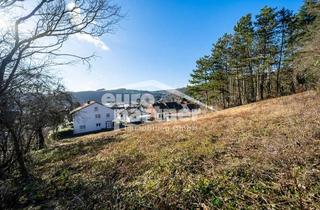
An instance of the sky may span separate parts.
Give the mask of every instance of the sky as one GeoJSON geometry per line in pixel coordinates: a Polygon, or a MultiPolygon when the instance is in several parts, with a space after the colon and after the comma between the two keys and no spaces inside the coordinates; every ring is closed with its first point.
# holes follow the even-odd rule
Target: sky
{"type": "Polygon", "coordinates": [[[86,37],[74,37],[66,44],[66,49],[82,55],[89,55],[94,52],[97,57],[91,62],[90,70],[87,65],[79,64],[66,66],[59,69],[58,76],[62,78],[67,89],[71,91],[78,91],[103,89],[115,89],[125,87],[145,81],[155,80],[174,88],[185,87],[190,79],[190,74],[195,67],[195,63],[198,58],[210,53],[213,43],[225,33],[232,33],[234,26],[241,16],[250,13],[254,15],[258,14],[260,9],[266,5],[280,8],[285,7],[296,12],[302,4],[302,0],[184,0],[117,0],[118,4],[122,7],[122,13],[124,17],[116,27],[112,34],[107,34],[99,39],[93,39],[86,37]]]}

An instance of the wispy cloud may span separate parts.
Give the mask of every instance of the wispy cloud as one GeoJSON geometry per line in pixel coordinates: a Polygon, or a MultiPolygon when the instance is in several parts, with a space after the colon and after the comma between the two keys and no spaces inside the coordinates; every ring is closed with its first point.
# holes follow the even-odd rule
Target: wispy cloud
{"type": "MultiPolygon", "coordinates": [[[[110,50],[110,49],[100,38],[92,36],[93,35],[87,34],[76,34],[75,37],[77,39],[80,41],[86,42],[94,45],[94,46],[103,50],[110,50]]],[[[74,22],[74,23],[79,24],[77,23],[81,22],[81,13],[80,8],[73,2],[75,1],[69,1],[71,2],[67,5],[67,9],[69,10],[73,10],[72,14],[72,18],[74,22]]]]}
{"type": "Polygon", "coordinates": [[[91,36],[92,35],[86,34],[76,34],[75,38],[76,37],[79,41],[82,41],[90,43],[94,45],[94,46],[103,50],[110,50],[110,49],[100,38],[91,36]]]}

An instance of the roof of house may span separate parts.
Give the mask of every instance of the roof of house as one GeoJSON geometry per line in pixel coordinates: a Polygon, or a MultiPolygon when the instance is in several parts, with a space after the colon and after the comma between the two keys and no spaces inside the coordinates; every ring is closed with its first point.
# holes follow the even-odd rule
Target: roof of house
{"type": "Polygon", "coordinates": [[[200,107],[200,105],[191,103],[188,103],[187,106],[190,110],[197,109],[201,108],[200,107]]]}
{"type": "Polygon", "coordinates": [[[169,109],[174,109],[179,110],[183,108],[182,105],[176,102],[167,102],[166,104],[169,109]]]}
{"type": "Polygon", "coordinates": [[[128,115],[131,115],[136,113],[137,111],[141,113],[142,114],[149,114],[147,112],[138,108],[132,107],[125,109],[119,112],[121,113],[125,111],[127,111],[128,115]]]}
{"type": "Polygon", "coordinates": [[[98,102],[94,101],[88,101],[88,102],[76,108],[71,111],[70,110],[70,114],[73,114],[81,110],[94,104],[98,104],[104,106],[104,105],[98,102]]]}
{"type": "Polygon", "coordinates": [[[184,108],[182,107],[186,105],[188,109],[192,110],[197,109],[201,108],[200,107],[200,105],[192,103],[188,103],[184,105],[181,104],[177,102],[165,102],[167,103],[161,102],[157,102],[153,104],[153,108],[154,107],[157,109],[173,109],[180,110],[184,108]]]}
{"type": "Polygon", "coordinates": [[[168,108],[166,104],[161,102],[157,102],[153,104],[153,107],[159,107],[161,109],[167,109],[168,108]]]}

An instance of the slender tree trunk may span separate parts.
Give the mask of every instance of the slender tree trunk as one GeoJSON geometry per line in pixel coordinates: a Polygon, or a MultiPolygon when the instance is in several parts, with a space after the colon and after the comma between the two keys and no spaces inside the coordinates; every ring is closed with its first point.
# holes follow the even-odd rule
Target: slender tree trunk
{"type": "Polygon", "coordinates": [[[242,95],[241,90],[241,82],[239,76],[239,72],[237,69],[237,91],[238,95],[237,93],[238,97],[238,100],[237,105],[242,105],[242,98],[241,93],[242,95]]]}
{"type": "Polygon", "coordinates": [[[45,140],[42,130],[42,128],[38,128],[37,132],[38,138],[38,149],[43,149],[45,145],[45,140]]]}
{"type": "Polygon", "coordinates": [[[209,102],[208,90],[205,91],[206,102],[206,106],[208,106],[209,102]]]}
{"type": "Polygon", "coordinates": [[[19,140],[14,131],[10,128],[9,130],[12,136],[13,140],[14,148],[13,148],[16,155],[17,163],[18,161],[19,171],[23,179],[25,179],[29,178],[29,174],[26,167],[24,158],[22,149],[21,149],[20,145],[19,140]]]}
{"type": "Polygon", "coordinates": [[[291,93],[296,93],[296,77],[294,73],[294,70],[291,70],[291,93]]]}
{"type": "Polygon", "coordinates": [[[280,85],[281,87],[280,80],[280,72],[282,64],[283,49],[284,41],[284,33],[282,30],[281,38],[280,53],[279,57],[279,61],[277,70],[276,79],[276,88],[277,96],[281,95],[280,94],[280,85]]]}
{"type": "Polygon", "coordinates": [[[256,98],[255,99],[256,101],[260,100],[260,72],[258,67],[256,74],[256,98]]]}
{"type": "Polygon", "coordinates": [[[265,75],[264,71],[262,71],[260,85],[259,89],[260,87],[260,100],[263,100],[264,98],[264,89],[265,75]]]}
{"type": "Polygon", "coordinates": [[[229,100],[228,104],[229,102],[229,107],[231,102],[232,104],[232,78],[230,75],[228,80],[229,80],[228,88],[229,94],[228,102],[229,100]]]}
{"type": "Polygon", "coordinates": [[[243,99],[243,103],[246,103],[244,104],[248,103],[248,98],[246,81],[248,80],[244,79],[242,80],[243,92],[242,90],[243,94],[242,99],[243,99]]]}
{"type": "Polygon", "coordinates": [[[221,89],[222,98],[223,106],[224,110],[226,107],[226,101],[225,92],[222,86],[221,89]]]}
{"type": "Polygon", "coordinates": [[[253,69],[250,63],[249,67],[250,77],[250,92],[251,96],[250,98],[250,102],[254,102],[255,100],[255,87],[254,80],[253,69]]]}
{"type": "Polygon", "coordinates": [[[271,97],[272,93],[272,88],[271,73],[271,68],[273,67],[269,66],[268,65],[267,78],[267,88],[268,98],[271,97]]]}

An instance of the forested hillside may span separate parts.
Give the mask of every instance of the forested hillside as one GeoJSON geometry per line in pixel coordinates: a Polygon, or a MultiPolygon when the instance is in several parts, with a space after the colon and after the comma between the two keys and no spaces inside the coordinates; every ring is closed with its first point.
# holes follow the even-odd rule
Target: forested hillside
{"type": "Polygon", "coordinates": [[[218,104],[224,107],[224,108],[248,103],[272,97],[286,95],[317,87],[319,81],[320,35],[320,2],[317,0],[306,0],[299,11],[295,13],[284,8],[280,9],[266,6],[262,8],[259,14],[254,17],[250,14],[243,16],[234,27],[234,32],[231,34],[226,34],[217,41],[213,46],[211,54],[201,58],[195,63],[197,64],[191,75],[190,84],[188,88],[190,94],[199,99],[204,101],[208,104],[218,104]]]}

